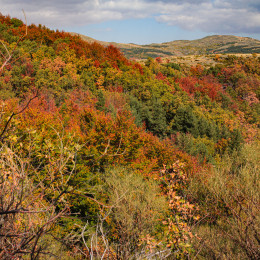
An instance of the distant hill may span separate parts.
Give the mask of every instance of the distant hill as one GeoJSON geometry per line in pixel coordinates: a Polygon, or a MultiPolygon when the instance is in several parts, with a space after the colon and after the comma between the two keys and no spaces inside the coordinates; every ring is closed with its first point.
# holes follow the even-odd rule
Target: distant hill
{"type": "MultiPolygon", "coordinates": [[[[162,57],[173,56],[196,55],[201,55],[217,53],[229,53],[233,54],[238,53],[244,54],[249,53],[260,53],[260,41],[252,38],[246,37],[241,37],[230,35],[218,35],[208,36],[201,39],[195,40],[179,40],[158,44],[154,43],[146,45],[126,44],[111,42],[98,41],[92,38],[83,35],[77,34],[84,40],[90,42],[96,41],[106,46],[112,44],[117,47],[120,48],[127,58],[135,58],[140,59],[150,57],[162,57]]],[[[72,33],[73,35],[77,35],[76,33],[72,33]]]]}

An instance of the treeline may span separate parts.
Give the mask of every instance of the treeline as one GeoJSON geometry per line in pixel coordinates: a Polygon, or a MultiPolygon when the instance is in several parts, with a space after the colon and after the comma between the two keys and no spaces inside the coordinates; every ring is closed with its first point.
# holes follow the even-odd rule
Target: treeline
{"type": "Polygon", "coordinates": [[[0,256],[4,259],[29,255],[32,259],[57,256],[66,259],[184,259],[193,257],[255,259],[259,258],[259,238],[257,210],[259,195],[257,170],[259,166],[255,156],[260,153],[258,142],[260,83],[260,59],[253,55],[247,58],[232,56],[226,58],[216,55],[216,66],[208,68],[200,65],[191,67],[150,58],[143,64],[127,60],[118,49],[112,46],[105,47],[95,43],[90,44],[68,33],[50,30],[44,26],[26,25],[18,19],[0,15],[0,64],[1,134],[0,219],[0,256]],[[243,184],[249,189],[237,189],[243,184]]]}

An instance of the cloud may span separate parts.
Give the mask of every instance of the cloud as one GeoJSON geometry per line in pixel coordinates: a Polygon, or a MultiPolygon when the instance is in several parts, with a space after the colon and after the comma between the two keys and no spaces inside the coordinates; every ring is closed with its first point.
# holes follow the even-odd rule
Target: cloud
{"type": "Polygon", "coordinates": [[[260,29],[260,14],[257,1],[248,1],[248,5],[243,1],[231,1],[219,0],[213,2],[209,1],[196,5],[192,3],[180,4],[175,5],[171,4],[166,8],[169,9],[156,17],[157,21],[165,23],[169,25],[176,25],[187,30],[194,30],[198,29],[208,33],[212,32],[221,33],[241,33],[245,32],[250,33],[259,33],[260,29]]]}
{"type": "Polygon", "coordinates": [[[72,0],[4,0],[0,0],[0,12],[22,18],[22,8],[26,13],[29,22],[44,24],[53,28],[59,28],[69,26],[76,26],[114,20],[133,19],[153,17],[159,22],[167,24],[171,26],[177,26],[187,30],[200,30],[208,33],[212,32],[221,33],[259,33],[260,29],[260,5],[259,0],[72,0]]]}

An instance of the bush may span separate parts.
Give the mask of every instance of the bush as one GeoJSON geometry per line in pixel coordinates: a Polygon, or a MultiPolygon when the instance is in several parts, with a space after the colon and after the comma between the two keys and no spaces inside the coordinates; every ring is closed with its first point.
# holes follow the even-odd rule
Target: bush
{"type": "Polygon", "coordinates": [[[209,172],[205,174],[200,174],[200,176],[195,176],[190,187],[192,195],[200,204],[202,214],[204,219],[196,230],[201,242],[195,241],[197,249],[201,251],[200,255],[208,259],[260,259],[260,253],[259,249],[260,243],[259,237],[260,235],[259,229],[260,225],[259,208],[260,202],[260,184],[259,175],[260,169],[259,165],[260,151],[260,147],[258,143],[253,144],[248,144],[243,147],[240,153],[236,152],[231,156],[225,156],[221,163],[209,172]]]}
{"type": "Polygon", "coordinates": [[[108,231],[108,240],[110,244],[110,251],[116,252],[117,259],[128,259],[132,258],[137,259],[146,253],[150,249],[155,251],[160,250],[159,242],[163,234],[161,221],[167,210],[167,203],[165,197],[160,194],[160,190],[155,181],[149,180],[145,180],[141,175],[126,168],[112,168],[107,171],[104,178],[105,184],[102,191],[107,193],[108,204],[112,207],[106,212],[107,216],[106,221],[108,231]]]}

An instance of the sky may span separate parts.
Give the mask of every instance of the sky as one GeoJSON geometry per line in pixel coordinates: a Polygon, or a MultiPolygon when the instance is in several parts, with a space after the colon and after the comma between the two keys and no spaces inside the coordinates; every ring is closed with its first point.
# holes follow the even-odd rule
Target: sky
{"type": "Polygon", "coordinates": [[[45,25],[52,29],[56,29],[83,34],[98,40],[113,42],[142,44],[159,43],[177,40],[189,40],[198,39],[210,35],[233,35],[256,38],[260,40],[260,0],[73,0],[0,0],[0,12],[4,15],[8,15],[24,20],[22,9],[25,11],[28,24],[32,23],[45,25]]]}

